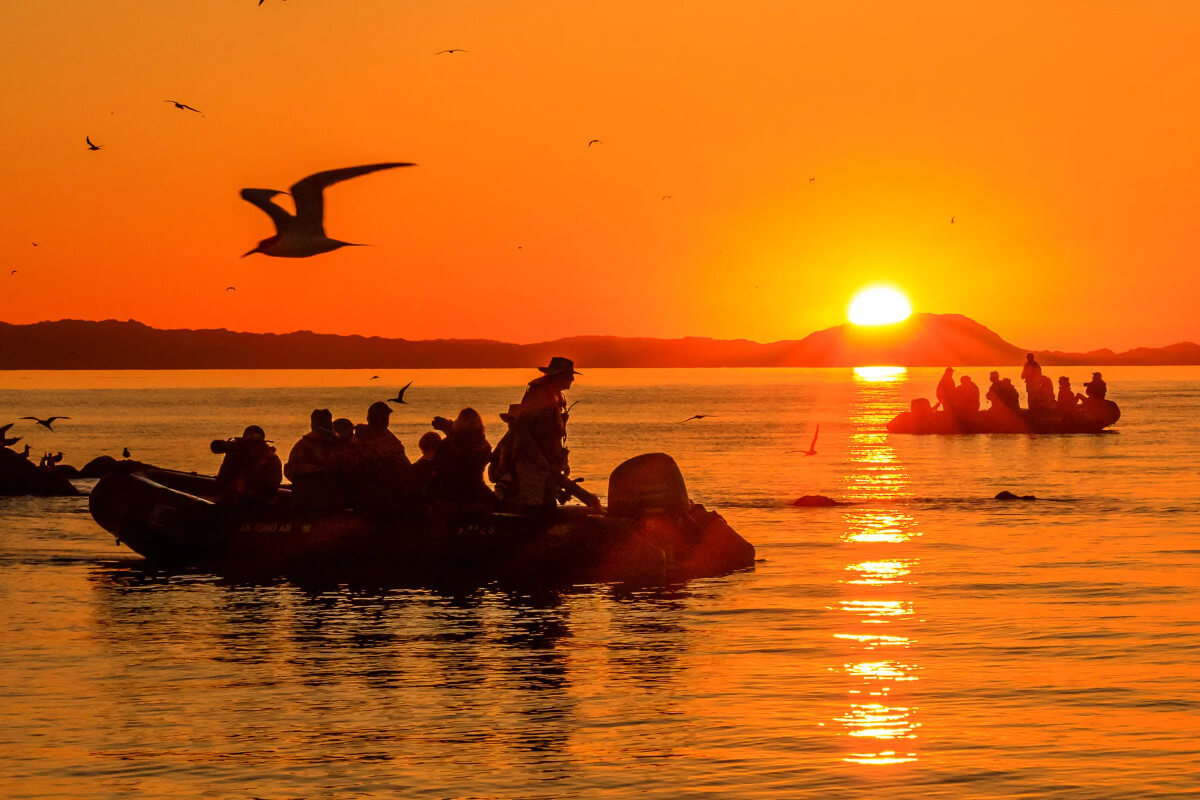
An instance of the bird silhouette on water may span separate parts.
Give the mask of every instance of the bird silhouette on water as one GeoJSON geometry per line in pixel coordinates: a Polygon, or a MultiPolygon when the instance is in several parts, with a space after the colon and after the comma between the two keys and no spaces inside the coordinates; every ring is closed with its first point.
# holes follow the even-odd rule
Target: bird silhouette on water
{"type": "Polygon", "coordinates": [[[816,455],[815,445],[819,432],[819,423],[816,427],[813,438],[810,444],[810,448],[806,451],[802,452],[804,456],[812,456],[816,455]]]}
{"type": "Polygon", "coordinates": [[[126,459],[131,457],[130,451],[128,447],[124,447],[122,451],[122,457],[126,459]]]}
{"type": "Polygon", "coordinates": [[[276,235],[263,240],[253,249],[242,256],[258,253],[274,257],[303,258],[358,244],[328,238],[323,227],[324,204],[323,190],[333,184],[376,171],[400,167],[416,166],[405,162],[390,162],[323,171],[306,177],[291,186],[291,191],[296,211],[293,215],[273,202],[271,198],[284,192],[271,189],[246,188],[241,190],[240,196],[266,213],[276,226],[276,235]]]}
{"type": "Polygon", "coordinates": [[[682,424],[694,420],[700,420],[715,415],[705,414],[696,414],[684,420],[679,424],[682,424]]]}
{"type": "Polygon", "coordinates": [[[399,390],[395,398],[389,398],[386,402],[392,403],[407,404],[403,398],[406,391],[412,384],[412,381],[411,381],[399,390]]]}
{"type": "Polygon", "coordinates": [[[84,136],[89,150],[96,151],[102,149],[103,145],[97,145],[90,140],[90,136],[84,136]]]}
{"type": "Polygon", "coordinates": [[[203,116],[203,113],[197,109],[188,105],[175,100],[165,100],[164,102],[172,103],[176,109],[194,112],[203,116]]]}
{"type": "Polygon", "coordinates": [[[8,437],[7,432],[16,423],[9,423],[3,426],[0,426],[0,446],[8,447],[20,441],[23,437],[19,436],[15,437],[8,437]]]}
{"type": "Polygon", "coordinates": [[[31,420],[44,427],[48,430],[53,431],[52,424],[56,421],[62,419],[72,419],[68,416],[52,416],[46,419],[42,419],[32,416],[26,416],[21,418],[24,420],[31,420]]]}

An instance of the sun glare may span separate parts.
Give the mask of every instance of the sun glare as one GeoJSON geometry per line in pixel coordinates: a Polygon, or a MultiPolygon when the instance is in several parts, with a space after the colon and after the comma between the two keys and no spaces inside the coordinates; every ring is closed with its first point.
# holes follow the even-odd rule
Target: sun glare
{"type": "Polygon", "coordinates": [[[897,323],[907,319],[912,313],[911,304],[901,291],[888,287],[876,286],[860,290],[853,298],[848,308],[848,318],[854,324],[864,326],[873,326],[897,323]]]}

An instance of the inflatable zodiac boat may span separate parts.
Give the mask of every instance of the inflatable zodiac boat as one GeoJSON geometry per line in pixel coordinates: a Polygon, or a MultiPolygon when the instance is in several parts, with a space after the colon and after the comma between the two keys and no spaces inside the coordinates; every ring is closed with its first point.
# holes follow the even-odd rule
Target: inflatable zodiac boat
{"type": "Polygon", "coordinates": [[[1036,415],[1025,409],[992,408],[985,411],[963,414],[929,410],[927,400],[922,406],[918,400],[913,402],[912,410],[900,414],[887,423],[887,430],[894,434],[943,435],[976,433],[999,434],[1061,434],[1098,433],[1118,422],[1121,413],[1117,403],[1107,400],[1086,403],[1076,408],[1073,413],[1036,415]]]}
{"type": "Polygon", "coordinates": [[[281,489],[272,503],[251,509],[222,507],[214,477],[154,468],[122,469],[100,480],[90,495],[92,517],[123,544],[150,560],[167,566],[196,568],[235,579],[258,579],[281,576],[327,580],[374,580],[431,586],[484,584],[492,581],[559,585],[604,582],[664,583],[719,575],[753,566],[755,549],[718,515],[690,502],[677,464],[666,454],[648,454],[625,461],[610,476],[608,513],[595,513],[583,507],[564,507],[541,514],[474,513],[439,518],[416,512],[406,516],[375,517],[348,510],[317,512],[293,508],[289,490],[281,489]]]}

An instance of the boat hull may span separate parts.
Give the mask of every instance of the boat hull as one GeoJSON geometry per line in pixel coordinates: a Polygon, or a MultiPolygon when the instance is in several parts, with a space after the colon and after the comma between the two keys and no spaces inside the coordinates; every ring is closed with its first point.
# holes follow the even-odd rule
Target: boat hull
{"type": "Polygon", "coordinates": [[[558,584],[609,582],[656,583],[722,574],[754,565],[754,548],[715,515],[704,525],[705,535],[660,539],[644,536],[637,522],[589,512],[586,508],[564,508],[539,516],[481,512],[436,519],[423,515],[374,517],[345,510],[321,512],[293,509],[285,489],[272,505],[250,509],[228,508],[215,503],[215,483],[212,478],[163,470],[145,470],[106,476],[94,488],[89,502],[94,519],[126,546],[150,560],[167,566],[195,568],[236,579],[260,579],[282,576],[319,580],[356,580],[425,585],[479,585],[490,582],[558,584]]]}
{"type": "Polygon", "coordinates": [[[921,413],[903,412],[887,423],[889,433],[924,435],[987,434],[1065,434],[1098,433],[1115,424],[1120,419],[1120,410],[1116,403],[1106,400],[1087,407],[1082,407],[1072,414],[1034,415],[1024,408],[1016,411],[995,408],[969,414],[954,414],[943,410],[921,413]]]}

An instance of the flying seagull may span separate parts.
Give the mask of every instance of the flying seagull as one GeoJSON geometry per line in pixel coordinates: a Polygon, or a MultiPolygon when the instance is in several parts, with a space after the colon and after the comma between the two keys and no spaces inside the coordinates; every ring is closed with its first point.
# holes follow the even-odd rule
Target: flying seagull
{"type": "Polygon", "coordinates": [[[8,430],[16,423],[9,423],[3,426],[0,426],[0,446],[8,447],[20,441],[23,437],[19,437],[11,438],[7,436],[8,430]]]}
{"type": "Polygon", "coordinates": [[[236,291],[236,287],[232,286],[227,286],[225,289],[226,292],[231,291],[236,291]]]}
{"type": "Polygon", "coordinates": [[[32,246],[34,247],[38,247],[39,246],[37,242],[32,242],[32,246]]]}
{"type": "Polygon", "coordinates": [[[411,381],[399,390],[396,397],[387,399],[389,403],[407,404],[403,398],[406,391],[412,384],[412,381],[411,381]]]}
{"type": "Polygon", "coordinates": [[[660,199],[663,200],[671,199],[673,195],[662,195],[660,199]]]}
{"type": "Polygon", "coordinates": [[[816,427],[813,438],[810,444],[810,448],[806,451],[802,452],[804,456],[812,456],[817,454],[815,448],[815,444],[817,440],[817,436],[819,435],[819,423],[816,427]]]}
{"type": "Polygon", "coordinates": [[[592,139],[587,142],[587,147],[591,147],[594,144],[603,144],[602,140],[596,139],[592,139]]]}
{"type": "Polygon", "coordinates": [[[20,419],[31,420],[53,432],[52,425],[55,421],[62,419],[72,419],[67,416],[52,416],[44,420],[33,416],[25,416],[20,419]]]}
{"type": "Polygon", "coordinates": [[[164,102],[172,103],[177,109],[182,110],[191,111],[203,115],[199,110],[186,104],[180,102],[176,100],[165,100],[164,102]]]}
{"type": "Polygon", "coordinates": [[[465,50],[460,48],[453,48],[449,49],[446,49],[436,52],[435,55],[440,54],[453,54],[459,52],[469,52],[465,50]]]}
{"type": "Polygon", "coordinates": [[[276,190],[249,188],[241,190],[240,196],[266,213],[276,226],[276,235],[263,240],[253,249],[245,253],[243,257],[256,253],[277,257],[303,258],[358,244],[332,239],[326,236],[323,224],[324,204],[322,190],[333,184],[376,171],[399,167],[416,166],[412,163],[390,162],[323,171],[309,176],[292,185],[290,193],[294,199],[296,214],[291,214],[273,202],[272,196],[283,193],[276,190]]]}
{"type": "Polygon", "coordinates": [[[17,269],[13,269],[10,271],[10,275],[14,275],[18,273],[18,271],[17,269]]]}
{"type": "Polygon", "coordinates": [[[379,377],[378,375],[374,375],[368,380],[375,380],[379,379],[379,377]]]}
{"type": "Polygon", "coordinates": [[[104,145],[97,145],[90,141],[90,136],[84,136],[89,150],[96,151],[101,149],[104,145]]]}
{"type": "Polygon", "coordinates": [[[682,421],[680,424],[682,424],[692,420],[698,420],[713,416],[709,414],[697,414],[682,421]]]}

